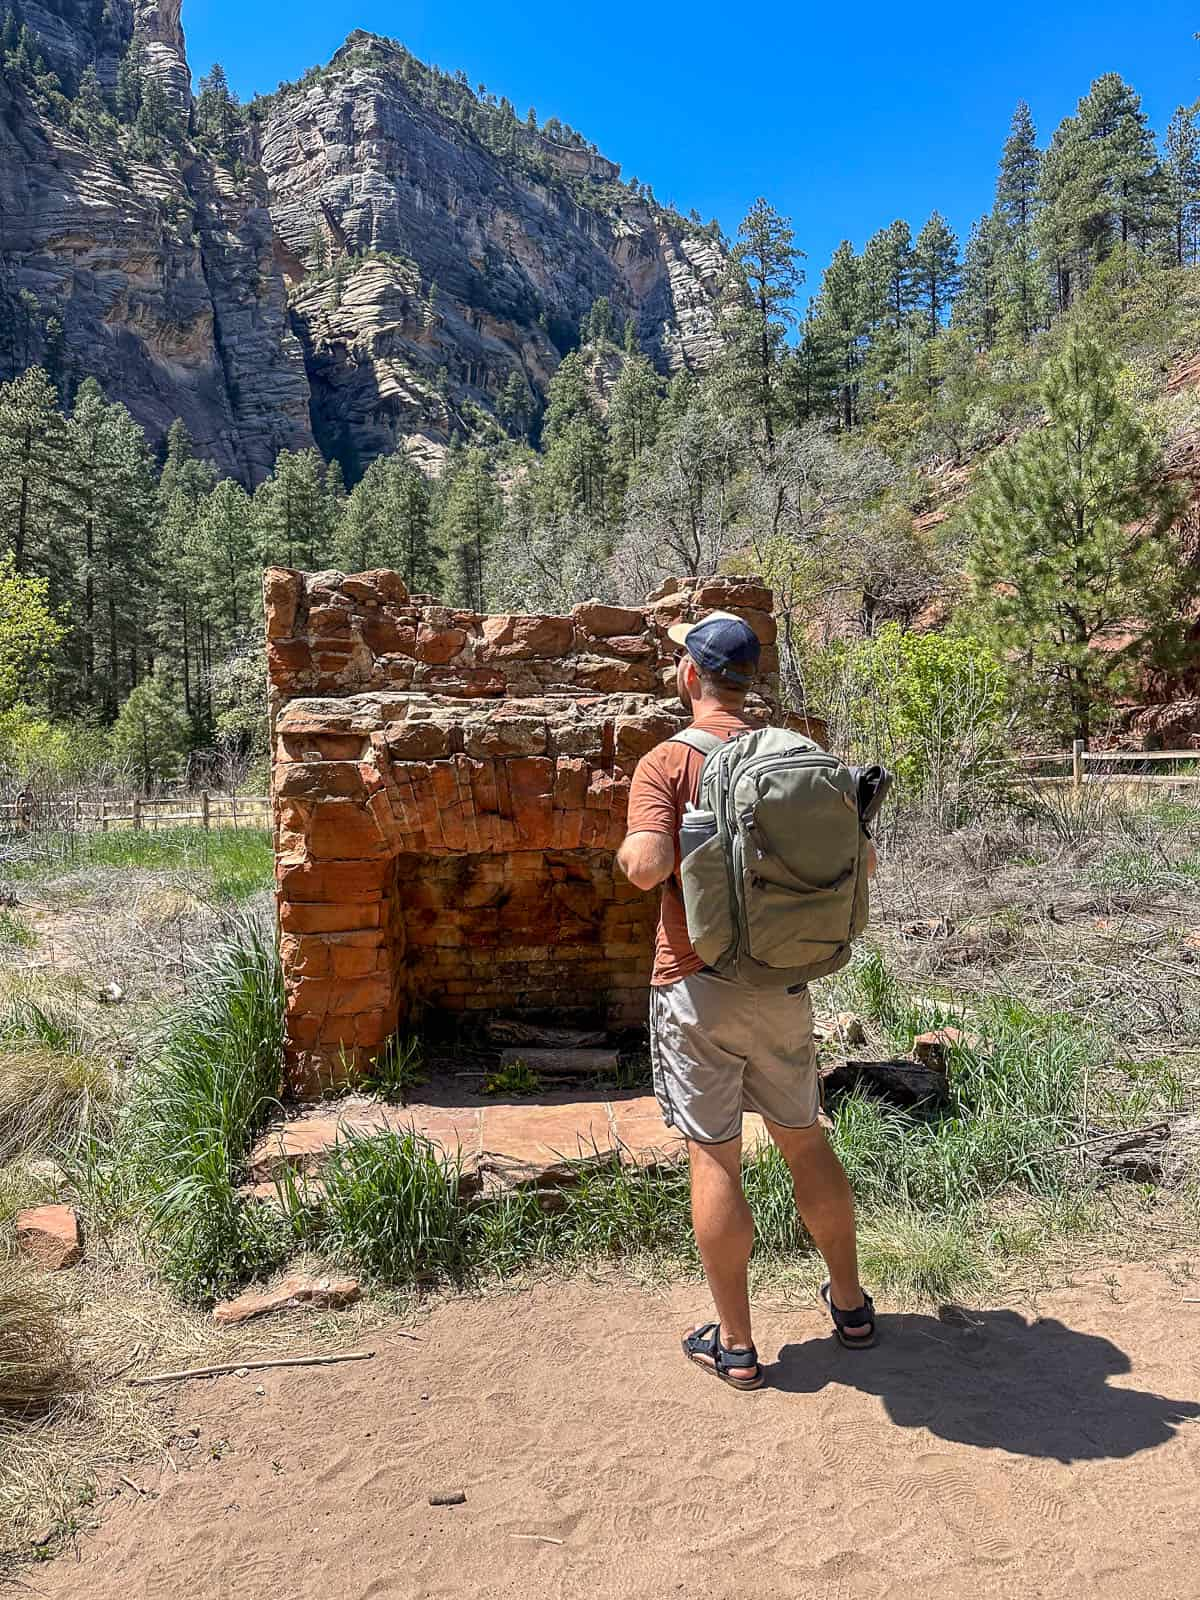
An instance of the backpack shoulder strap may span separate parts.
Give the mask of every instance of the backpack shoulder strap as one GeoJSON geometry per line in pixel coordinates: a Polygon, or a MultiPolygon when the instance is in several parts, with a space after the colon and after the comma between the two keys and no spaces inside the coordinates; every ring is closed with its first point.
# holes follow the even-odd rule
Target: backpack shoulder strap
{"type": "Polygon", "coordinates": [[[687,747],[706,757],[714,751],[722,746],[726,741],[719,736],[699,729],[686,728],[666,742],[687,747]]]}

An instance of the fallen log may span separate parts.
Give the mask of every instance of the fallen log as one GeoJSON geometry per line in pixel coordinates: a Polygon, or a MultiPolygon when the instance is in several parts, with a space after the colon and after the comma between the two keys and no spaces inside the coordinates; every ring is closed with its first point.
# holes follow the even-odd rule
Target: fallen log
{"type": "Polygon", "coordinates": [[[858,1089],[906,1108],[922,1104],[939,1104],[947,1101],[948,1083],[946,1072],[904,1057],[873,1061],[845,1061],[822,1070],[823,1097],[827,1105],[858,1089]]]}

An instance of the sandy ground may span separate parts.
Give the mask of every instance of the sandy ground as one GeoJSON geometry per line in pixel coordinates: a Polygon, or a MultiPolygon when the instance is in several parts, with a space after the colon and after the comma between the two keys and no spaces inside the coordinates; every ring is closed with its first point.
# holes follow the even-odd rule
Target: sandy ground
{"type": "Polygon", "coordinates": [[[52,1564],[22,1574],[37,1594],[93,1600],[350,1600],[705,1596],[838,1600],[1058,1596],[1081,1600],[1197,1600],[1196,1516],[1200,1503],[1200,1306],[1162,1272],[1124,1267],[1041,1297],[1036,1307],[886,1317],[880,1347],[859,1355],[839,1350],[819,1310],[762,1309],[756,1330],[772,1383],[760,1393],[737,1394],[683,1361],[676,1336],[706,1302],[695,1284],[654,1292],[581,1282],[440,1305],[420,1326],[423,1342],[377,1337],[373,1362],[196,1383],[178,1394],[180,1431],[199,1425],[199,1444],[174,1453],[178,1471],[138,1469],[137,1478],[157,1497],[110,1501],[101,1530],[52,1564]],[[464,1506],[431,1508],[430,1492],[465,1488],[464,1506]]]}

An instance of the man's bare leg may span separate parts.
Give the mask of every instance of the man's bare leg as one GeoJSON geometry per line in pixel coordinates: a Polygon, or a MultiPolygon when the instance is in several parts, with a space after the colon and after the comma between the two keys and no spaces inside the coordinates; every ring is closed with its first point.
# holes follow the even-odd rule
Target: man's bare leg
{"type": "MultiPolygon", "coordinates": [[[[768,1131],[786,1160],[792,1176],[796,1205],[804,1224],[828,1267],[832,1302],[841,1309],[851,1311],[865,1305],[858,1269],[853,1198],[846,1175],[820,1124],[804,1129],[791,1128],[767,1122],[768,1131]]],[[[865,1324],[851,1324],[842,1330],[848,1338],[869,1336],[870,1328],[865,1324]]]]}
{"type": "MultiPolygon", "coordinates": [[[[741,1141],[739,1137],[715,1145],[689,1140],[692,1221],[704,1268],[721,1327],[721,1343],[728,1348],[747,1348],[753,1344],[747,1276],[753,1241],[753,1221],[741,1183],[741,1141]]],[[[754,1376],[754,1367],[728,1369],[732,1377],[747,1378],[754,1376]]]]}

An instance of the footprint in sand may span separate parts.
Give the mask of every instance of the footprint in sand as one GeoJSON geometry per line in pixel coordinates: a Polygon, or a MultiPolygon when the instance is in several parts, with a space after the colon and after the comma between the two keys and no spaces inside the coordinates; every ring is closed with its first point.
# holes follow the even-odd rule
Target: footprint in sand
{"type": "MultiPolygon", "coordinates": [[[[968,1541],[977,1556],[995,1562],[1009,1562],[1014,1558],[1015,1550],[972,1485],[970,1475],[945,1455],[931,1453],[919,1458],[900,1476],[886,1481],[887,1490],[900,1502],[920,1501],[936,1510],[951,1531],[968,1541]]],[[[993,1478],[996,1493],[1003,1494],[1003,1484],[993,1478]]],[[[880,1479],[878,1486],[882,1491],[886,1482],[880,1479]]]]}

